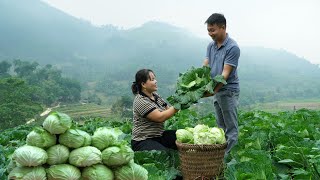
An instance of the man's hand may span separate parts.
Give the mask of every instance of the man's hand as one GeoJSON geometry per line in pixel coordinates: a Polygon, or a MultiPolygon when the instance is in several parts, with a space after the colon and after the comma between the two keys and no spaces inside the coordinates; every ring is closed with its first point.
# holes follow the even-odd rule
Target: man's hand
{"type": "Polygon", "coordinates": [[[202,97],[209,97],[214,95],[214,93],[206,92],[205,92],[202,97]]]}
{"type": "Polygon", "coordinates": [[[203,66],[208,66],[209,65],[209,61],[206,57],[206,59],[204,59],[203,64],[203,66]]]}

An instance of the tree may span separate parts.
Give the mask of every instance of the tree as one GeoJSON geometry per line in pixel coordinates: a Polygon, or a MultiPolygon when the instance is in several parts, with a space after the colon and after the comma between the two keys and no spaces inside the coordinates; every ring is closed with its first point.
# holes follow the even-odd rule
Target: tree
{"type": "Polygon", "coordinates": [[[31,62],[33,63],[26,61],[22,61],[18,59],[17,59],[13,61],[14,65],[14,72],[16,72],[19,77],[25,77],[29,75],[37,68],[39,64],[36,62],[31,62]]]}
{"type": "Polygon", "coordinates": [[[114,112],[119,114],[124,117],[131,117],[132,115],[132,108],[131,110],[133,100],[131,100],[133,99],[129,96],[124,95],[126,96],[121,96],[112,106],[111,110],[114,112]]]}
{"type": "Polygon", "coordinates": [[[8,72],[10,68],[12,65],[12,64],[6,61],[2,61],[1,63],[0,61],[0,77],[8,77],[10,76],[9,72],[8,72]]]}
{"type": "Polygon", "coordinates": [[[17,126],[25,123],[29,119],[34,117],[35,115],[40,113],[43,109],[40,103],[32,100],[31,98],[34,91],[33,87],[29,86],[23,79],[14,77],[9,77],[11,78],[6,78],[0,79],[0,125],[1,125],[0,129],[4,129],[17,126]]]}

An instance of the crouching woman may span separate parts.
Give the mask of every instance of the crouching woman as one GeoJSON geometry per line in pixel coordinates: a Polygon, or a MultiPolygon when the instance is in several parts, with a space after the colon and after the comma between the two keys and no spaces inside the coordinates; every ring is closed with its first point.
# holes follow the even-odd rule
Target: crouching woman
{"type": "Polygon", "coordinates": [[[164,130],[164,122],[174,115],[178,110],[168,106],[164,99],[160,97],[161,96],[155,92],[158,90],[156,78],[155,80],[155,75],[152,70],[148,69],[141,69],[136,73],[135,77],[135,81],[132,85],[132,91],[135,96],[133,103],[133,121],[132,138],[131,143],[133,151],[154,150],[160,150],[177,149],[175,142],[176,138],[175,130],[164,130]]]}

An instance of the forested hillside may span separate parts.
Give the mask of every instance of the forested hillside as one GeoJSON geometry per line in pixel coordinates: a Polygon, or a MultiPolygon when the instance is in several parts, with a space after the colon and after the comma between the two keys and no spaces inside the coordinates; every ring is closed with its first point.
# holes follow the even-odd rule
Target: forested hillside
{"type": "MultiPolygon", "coordinates": [[[[39,0],[24,1],[12,0],[5,0],[0,2],[1,9],[0,14],[0,21],[1,25],[0,32],[0,61],[5,60],[11,62],[15,59],[20,59],[24,61],[36,62],[43,66],[50,64],[60,70],[63,75],[80,81],[82,90],[82,99],[95,99],[103,104],[109,104],[119,97],[131,95],[130,86],[136,71],[141,68],[152,68],[156,73],[159,85],[159,91],[165,98],[173,93],[175,83],[179,73],[184,72],[192,66],[201,66],[206,52],[206,47],[211,39],[201,39],[184,29],[160,22],[148,22],[139,27],[126,30],[110,25],[96,27],[83,20],[75,18],[61,11],[54,8],[39,0]]],[[[283,50],[271,49],[259,47],[245,47],[240,44],[241,52],[239,67],[241,86],[241,105],[247,105],[262,102],[270,102],[275,100],[313,98],[320,98],[320,82],[316,80],[320,77],[320,69],[306,60],[283,50]]]]}
{"type": "Polygon", "coordinates": [[[81,89],[80,84],[78,81],[68,78],[62,77],[61,72],[49,64],[43,67],[39,66],[38,62],[30,62],[18,60],[14,60],[12,64],[6,61],[0,62],[0,130],[1,130],[23,124],[25,124],[28,119],[34,118],[42,112],[44,108],[49,107],[58,102],[65,103],[70,103],[79,102],[81,89]]]}

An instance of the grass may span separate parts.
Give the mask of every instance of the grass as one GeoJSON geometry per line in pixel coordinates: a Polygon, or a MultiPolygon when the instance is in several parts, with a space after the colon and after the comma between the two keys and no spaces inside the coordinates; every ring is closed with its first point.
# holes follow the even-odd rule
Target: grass
{"type": "Polygon", "coordinates": [[[296,100],[292,99],[291,100],[281,101],[272,102],[268,103],[262,103],[253,105],[249,107],[247,107],[244,109],[251,110],[261,110],[269,112],[289,111],[292,111],[305,108],[306,109],[316,110],[320,110],[320,99],[307,99],[299,100],[301,99],[296,100]]]}

